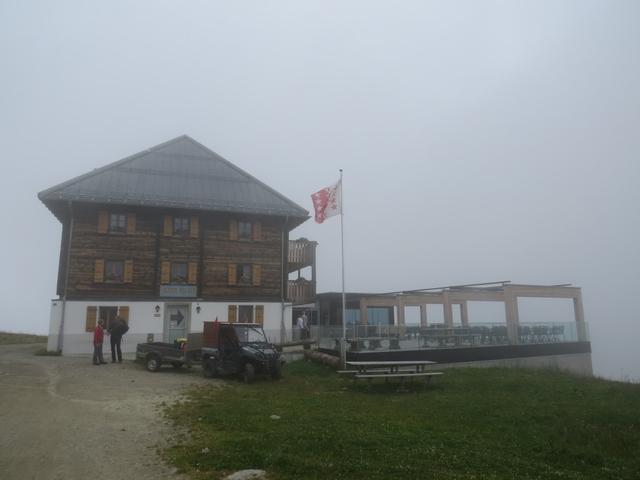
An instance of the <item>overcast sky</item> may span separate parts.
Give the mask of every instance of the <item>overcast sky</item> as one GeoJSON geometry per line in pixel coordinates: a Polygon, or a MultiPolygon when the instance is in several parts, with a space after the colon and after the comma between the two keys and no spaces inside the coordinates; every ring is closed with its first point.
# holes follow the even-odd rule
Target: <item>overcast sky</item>
{"type": "MultiPolygon", "coordinates": [[[[85,2],[0,0],[0,129],[3,238],[1,290],[5,299],[0,330],[47,332],[50,300],[54,297],[62,226],[35,196],[40,190],[175,137],[186,133],[311,211],[310,193],[336,181],[344,168],[346,290],[376,292],[499,280],[546,284],[569,283],[583,287],[585,315],[591,329],[594,367],[599,376],[640,378],[640,316],[638,312],[640,252],[640,2],[634,1],[311,1],[133,1],[85,2]]],[[[336,216],[320,226],[310,220],[292,233],[319,241],[318,291],[340,290],[339,220],[336,216]]],[[[529,301],[521,302],[521,321],[573,321],[570,301],[529,301]]]]}

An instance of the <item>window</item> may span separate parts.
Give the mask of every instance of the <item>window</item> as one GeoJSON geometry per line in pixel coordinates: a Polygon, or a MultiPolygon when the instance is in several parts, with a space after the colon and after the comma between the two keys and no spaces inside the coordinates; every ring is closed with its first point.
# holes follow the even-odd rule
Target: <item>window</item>
{"type": "Polygon", "coordinates": [[[239,323],[253,323],[253,305],[240,305],[238,308],[238,319],[239,323]]]}
{"type": "Polygon", "coordinates": [[[237,267],[237,284],[245,284],[250,285],[252,282],[252,266],[249,264],[238,264],[237,267]]]}
{"type": "Polygon", "coordinates": [[[188,272],[187,263],[171,263],[171,276],[170,280],[172,284],[177,283],[187,283],[188,277],[188,272]]]}
{"type": "Polygon", "coordinates": [[[111,213],[109,219],[109,233],[126,233],[126,228],[127,218],[125,214],[117,213],[111,213]]]}
{"type": "Polygon", "coordinates": [[[189,235],[190,231],[189,226],[189,217],[173,217],[173,235],[189,235]]]}
{"type": "Polygon", "coordinates": [[[238,223],[238,238],[241,240],[252,240],[252,225],[250,222],[240,221],[238,223]]]}
{"type": "Polygon", "coordinates": [[[104,263],[104,282],[120,283],[124,282],[124,261],[118,261],[106,260],[104,263]]]}

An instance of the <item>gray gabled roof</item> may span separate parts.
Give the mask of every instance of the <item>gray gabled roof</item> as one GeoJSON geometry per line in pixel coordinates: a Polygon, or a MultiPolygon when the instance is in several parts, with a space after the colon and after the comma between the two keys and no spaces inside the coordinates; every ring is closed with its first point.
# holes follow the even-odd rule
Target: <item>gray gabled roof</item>
{"type": "Polygon", "coordinates": [[[56,205],[68,201],[187,209],[280,216],[294,218],[296,225],[307,219],[309,212],[191,138],[184,135],[50,188],[39,193],[38,198],[55,213],[56,205]]]}

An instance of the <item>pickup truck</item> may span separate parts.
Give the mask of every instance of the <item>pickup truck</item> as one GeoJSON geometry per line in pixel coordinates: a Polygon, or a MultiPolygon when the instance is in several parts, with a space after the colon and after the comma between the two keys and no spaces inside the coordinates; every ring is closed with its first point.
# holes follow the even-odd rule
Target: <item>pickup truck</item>
{"type": "Polygon", "coordinates": [[[138,344],[136,348],[136,359],[144,362],[148,371],[153,372],[157,372],[163,364],[170,364],[175,368],[179,368],[185,365],[190,368],[193,363],[199,363],[201,359],[202,334],[190,334],[188,339],[178,339],[172,343],[160,342],[151,342],[138,344]]]}

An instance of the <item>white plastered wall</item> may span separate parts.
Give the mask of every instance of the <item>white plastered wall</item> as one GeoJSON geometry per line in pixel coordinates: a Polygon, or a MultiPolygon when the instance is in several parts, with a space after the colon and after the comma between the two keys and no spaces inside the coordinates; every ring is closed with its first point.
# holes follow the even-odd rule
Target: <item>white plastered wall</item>
{"type": "MultiPolygon", "coordinates": [[[[96,301],[67,301],[64,324],[63,355],[87,355],[93,353],[92,332],[85,332],[87,306],[118,307],[129,307],[129,330],[122,340],[122,349],[126,354],[135,352],[137,343],[145,343],[152,334],[154,341],[163,341],[165,305],[190,305],[189,332],[202,332],[204,321],[214,321],[217,317],[220,322],[227,321],[228,309],[229,305],[264,305],[264,330],[271,342],[279,342],[281,333],[282,304],[278,302],[267,303],[257,302],[200,302],[189,300],[138,302],[94,300],[96,301]],[[154,309],[160,307],[158,312],[154,309]],[[199,305],[200,311],[196,311],[199,305]]],[[[56,351],[58,347],[58,335],[62,310],[62,300],[53,300],[51,306],[50,323],[47,350],[56,351]]],[[[285,324],[291,316],[291,304],[285,304],[285,324]]],[[[105,355],[109,350],[109,339],[105,337],[104,349],[105,355]]]]}

